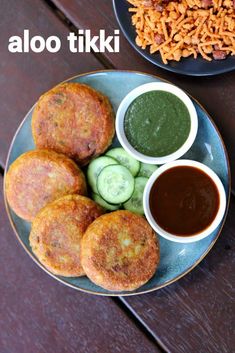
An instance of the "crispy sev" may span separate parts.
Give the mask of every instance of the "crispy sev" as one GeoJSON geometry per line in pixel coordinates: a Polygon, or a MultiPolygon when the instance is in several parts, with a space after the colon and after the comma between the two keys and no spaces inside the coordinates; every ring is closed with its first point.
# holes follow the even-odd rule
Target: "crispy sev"
{"type": "Polygon", "coordinates": [[[170,60],[180,61],[181,57],[187,57],[191,55],[196,59],[199,53],[207,61],[214,59],[223,59],[230,55],[235,55],[235,0],[186,0],[165,2],[164,0],[127,0],[132,6],[128,9],[132,14],[132,23],[136,29],[136,44],[143,49],[149,48],[151,54],[159,52],[165,65],[170,60]]]}

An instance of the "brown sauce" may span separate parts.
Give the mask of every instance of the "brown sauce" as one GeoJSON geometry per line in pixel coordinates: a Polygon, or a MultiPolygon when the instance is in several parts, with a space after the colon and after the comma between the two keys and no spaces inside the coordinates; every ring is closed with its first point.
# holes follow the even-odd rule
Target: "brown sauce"
{"type": "Polygon", "coordinates": [[[219,205],[219,193],[217,187],[212,179],[204,172],[197,168],[189,166],[177,166],[166,171],[159,176],[153,185],[150,194],[150,210],[153,217],[160,227],[169,233],[181,236],[187,236],[194,235],[206,229],[213,221],[218,211],[219,205]]]}

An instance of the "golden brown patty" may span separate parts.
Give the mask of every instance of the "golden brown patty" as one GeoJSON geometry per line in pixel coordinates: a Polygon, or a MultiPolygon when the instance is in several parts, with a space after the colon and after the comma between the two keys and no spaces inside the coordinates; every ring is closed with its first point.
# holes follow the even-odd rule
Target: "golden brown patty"
{"type": "Polygon", "coordinates": [[[7,199],[11,207],[18,216],[28,221],[32,221],[38,211],[48,203],[67,194],[75,193],[84,195],[86,192],[86,184],[84,175],[74,162],[65,156],[52,151],[40,150],[35,150],[24,153],[12,163],[7,173],[5,183],[7,199]]]}
{"type": "Polygon", "coordinates": [[[43,95],[39,100],[33,112],[32,125],[32,132],[35,143],[38,148],[42,148],[51,149],[65,154],[74,159],[81,165],[85,165],[93,158],[101,154],[107,149],[111,142],[114,135],[114,119],[112,109],[108,99],[103,95],[87,85],[76,83],[65,83],[57,86],[43,95]]]}
{"type": "Polygon", "coordinates": [[[141,286],[149,280],[155,272],[159,259],[159,248],[157,239],[155,233],[144,218],[128,211],[121,210],[101,216],[90,225],[84,235],[81,245],[81,262],[86,274],[93,282],[102,287],[109,290],[120,291],[131,291],[141,286]]]}
{"type": "Polygon", "coordinates": [[[38,213],[33,222],[29,240],[34,253],[45,267],[53,273],[57,275],[74,277],[84,275],[80,260],[80,243],[84,233],[88,226],[99,216],[103,213],[101,207],[91,200],[86,197],[75,195],[67,195],[49,204],[38,213]]]}

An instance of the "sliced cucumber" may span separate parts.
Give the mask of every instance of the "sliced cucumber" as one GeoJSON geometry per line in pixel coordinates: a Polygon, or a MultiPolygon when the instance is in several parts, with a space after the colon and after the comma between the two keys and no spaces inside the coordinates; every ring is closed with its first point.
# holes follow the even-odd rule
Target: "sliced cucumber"
{"type": "Polygon", "coordinates": [[[112,211],[118,210],[121,206],[120,204],[116,205],[108,203],[99,195],[94,193],[92,193],[92,199],[98,204],[104,208],[104,209],[112,211]]]}
{"type": "Polygon", "coordinates": [[[134,179],[132,175],[129,170],[125,167],[121,165],[110,165],[103,168],[98,176],[97,181],[97,188],[100,195],[106,202],[113,204],[119,204],[124,202],[128,200],[131,196],[134,190],[134,179]]]}
{"type": "Polygon", "coordinates": [[[132,175],[135,176],[137,175],[140,169],[140,162],[135,159],[126,152],[123,148],[119,147],[109,150],[106,154],[106,155],[111,157],[115,159],[122,165],[129,169],[132,175]]]}
{"type": "Polygon", "coordinates": [[[145,186],[148,180],[148,178],[142,177],[136,177],[135,180],[135,184],[134,191],[130,199],[125,203],[124,202],[124,207],[125,209],[142,215],[144,214],[143,203],[143,195],[145,186]]]}
{"type": "Polygon", "coordinates": [[[97,185],[97,178],[99,174],[103,168],[109,165],[114,165],[119,163],[114,159],[110,157],[106,156],[102,156],[102,157],[97,158],[90,162],[90,163],[87,170],[87,176],[88,182],[94,193],[98,194],[97,185]]]}
{"type": "Polygon", "coordinates": [[[157,165],[148,164],[144,163],[141,162],[140,165],[140,169],[138,175],[138,177],[144,177],[149,178],[158,167],[157,165]]]}

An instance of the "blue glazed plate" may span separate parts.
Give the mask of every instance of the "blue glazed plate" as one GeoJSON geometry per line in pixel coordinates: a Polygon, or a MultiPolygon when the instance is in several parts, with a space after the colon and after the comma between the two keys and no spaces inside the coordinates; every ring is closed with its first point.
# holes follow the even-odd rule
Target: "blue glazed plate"
{"type": "Polygon", "coordinates": [[[186,58],[182,58],[181,62],[171,61],[166,65],[161,60],[160,54],[150,54],[148,49],[144,50],[137,46],[135,42],[136,34],[135,29],[131,22],[131,13],[127,12],[130,5],[126,0],[113,0],[113,5],[115,14],[118,22],[122,31],[126,38],[136,51],[140,54],[146,59],[156,65],[164,69],[174,72],[186,75],[195,76],[206,76],[215,75],[235,70],[235,56],[230,56],[224,60],[214,60],[211,62],[206,61],[199,57],[196,60],[191,57],[186,58]]]}
{"type": "MultiPolygon", "coordinates": [[[[67,285],[80,290],[95,294],[106,295],[131,295],[143,293],[159,289],[174,282],[194,268],[206,255],[212,247],[218,237],[224,223],[224,219],[218,228],[211,235],[204,239],[195,243],[187,244],[180,244],[172,242],[160,237],[161,258],[159,267],[154,277],[145,285],[133,292],[110,292],[95,285],[87,277],[75,278],[67,278],[53,275],[42,266],[32,252],[29,243],[30,224],[24,221],[15,215],[6,202],[6,206],[10,221],[21,244],[34,261],[49,274],[56,279],[67,285]]],[[[182,158],[194,159],[207,165],[215,171],[221,179],[226,191],[227,199],[229,201],[230,187],[230,173],[229,164],[225,147],[218,131],[214,124],[204,109],[194,100],[193,101],[198,114],[199,124],[198,134],[194,144],[188,152],[182,158]]],[[[102,92],[109,97],[116,112],[121,101],[127,93],[138,86],[146,83],[163,81],[158,77],[141,73],[125,71],[100,71],[92,73],[84,74],[68,80],[68,82],[79,82],[87,84],[102,92]]],[[[26,116],[17,131],[11,145],[8,156],[6,167],[6,172],[9,166],[18,156],[27,151],[35,148],[32,137],[31,128],[32,108],[26,116]]],[[[119,145],[117,139],[115,139],[113,145],[119,145]]]]}

